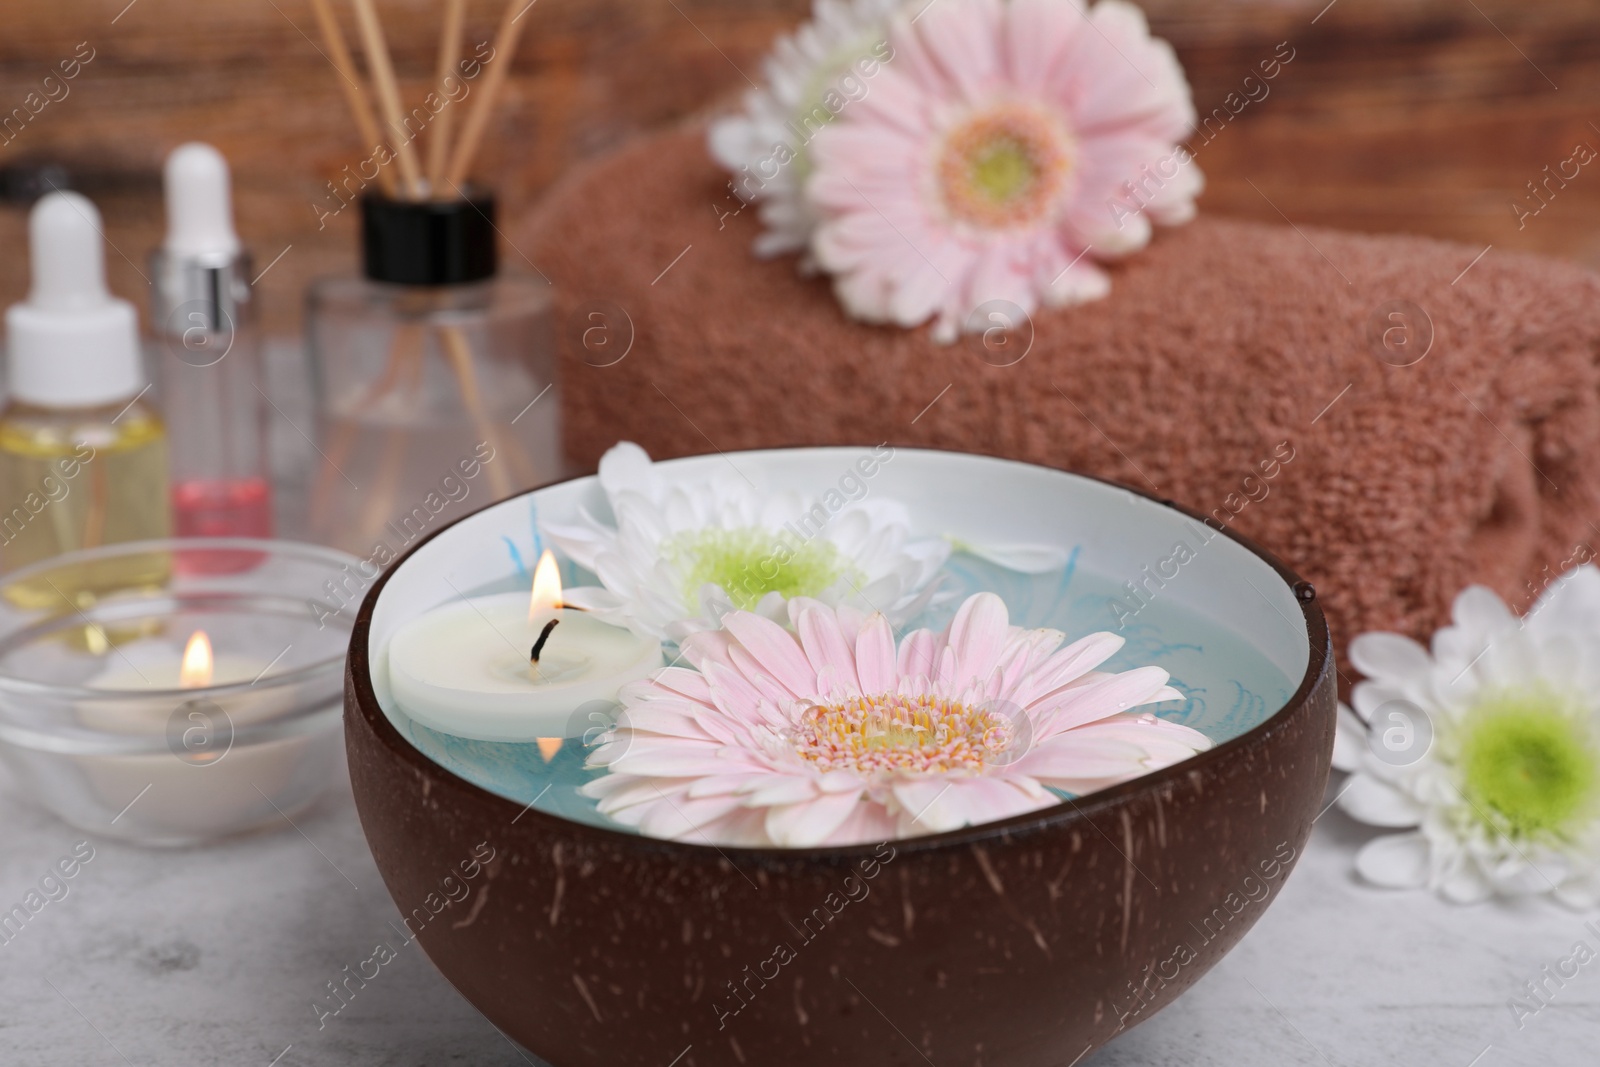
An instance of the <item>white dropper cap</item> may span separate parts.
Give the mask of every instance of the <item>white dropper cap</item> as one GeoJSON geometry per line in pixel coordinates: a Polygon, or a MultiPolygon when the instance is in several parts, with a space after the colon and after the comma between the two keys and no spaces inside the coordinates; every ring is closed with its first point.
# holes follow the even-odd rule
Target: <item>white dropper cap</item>
{"type": "Polygon", "coordinates": [[[132,304],[112,296],[106,287],[101,219],[92,201],[74,192],[54,192],[37,201],[28,219],[33,284],[26,302],[13,305],[5,313],[9,346],[9,388],[13,399],[45,407],[74,408],[101,406],[136,396],[145,385],[139,350],[137,316],[132,304]]]}
{"type": "Polygon", "coordinates": [[[165,190],[168,227],[164,250],[175,256],[225,259],[238,255],[241,245],[233,224],[228,163],[220,152],[209,144],[190,142],[175,148],[165,162],[165,190]]]}

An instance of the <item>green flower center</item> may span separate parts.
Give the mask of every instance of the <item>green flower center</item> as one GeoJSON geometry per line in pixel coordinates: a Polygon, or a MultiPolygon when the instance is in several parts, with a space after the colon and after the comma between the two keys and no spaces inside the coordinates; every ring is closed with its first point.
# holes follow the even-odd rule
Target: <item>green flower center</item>
{"type": "Polygon", "coordinates": [[[1463,724],[1459,758],[1464,794],[1490,829],[1515,838],[1566,837],[1592,814],[1600,795],[1600,753],[1585,710],[1545,693],[1498,696],[1475,707],[1463,724]]]}
{"type": "Polygon", "coordinates": [[[1038,170],[1025,146],[1014,138],[1002,137],[980,148],[971,163],[971,180],[975,189],[996,204],[1004,204],[1014,199],[1036,179],[1038,170]]]}
{"type": "Polygon", "coordinates": [[[1055,215],[1073,166],[1073,144],[1070,135],[1050,113],[1028,104],[1001,104],[969,116],[946,134],[937,159],[938,185],[946,208],[957,218],[985,229],[1038,226],[1055,215]]]}
{"type": "Polygon", "coordinates": [[[832,543],[819,538],[796,544],[760,527],[730,529],[709,528],[681,533],[661,544],[662,558],[682,574],[685,600],[692,604],[697,601],[699,589],[708,582],[723,588],[737,609],[750,610],[769,592],[778,592],[786,598],[818,595],[842,577],[855,574],[854,568],[832,543]]]}

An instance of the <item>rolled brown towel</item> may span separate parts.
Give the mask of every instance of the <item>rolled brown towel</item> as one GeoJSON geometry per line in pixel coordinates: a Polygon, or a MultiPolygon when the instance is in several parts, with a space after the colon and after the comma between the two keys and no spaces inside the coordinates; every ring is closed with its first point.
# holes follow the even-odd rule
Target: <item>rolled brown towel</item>
{"type": "Polygon", "coordinates": [[[657,457],[782,445],[885,442],[991,453],[1110,477],[1218,516],[1275,551],[1318,586],[1341,650],[1357,632],[1384,627],[1424,637],[1446,617],[1450,600],[1464,585],[1482,581],[1522,609],[1560,566],[1600,545],[1599,277],[1566,263],[1431,240],[1252,224],[1207,217],[1168,232],[1116,269],[1109,299],[1035,316],[1033,347],[1010,367],[971,341],[934,345],[927,331],[865,326],[846,319],[823,278],[800,278],[794,261],[754,259],[755,210],[740,213],[696,126],[639,141],[572,174],[513,238],[556,285],[562,327],[566,439],[573,460],[590,466],[620,437],[638,441],[657,457]]]}

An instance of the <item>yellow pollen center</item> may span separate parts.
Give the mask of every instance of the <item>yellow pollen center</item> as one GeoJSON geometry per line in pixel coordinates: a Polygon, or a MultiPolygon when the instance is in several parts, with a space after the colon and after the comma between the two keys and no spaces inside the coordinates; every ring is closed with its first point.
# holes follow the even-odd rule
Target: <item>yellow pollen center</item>
{"type": "Polygon", "coordinates": [[[988,229],[1038,224],[1054,214],[1072,167],[1070,136],[1052,116],[1035,106],[1007,103],[962,121],[946,137],[937,164],[938,186],[946,208],[958,218],[988,229]]]}
{"type": "Polygon", "coordinates": [[[882,772],[941,773],[956,770],[981,770],[1009,748],[1014,734],[1013,722],[996,712],[930,696],[913,697],[885,694],[809,708],[800,718],[792,739],[797,753],[826,771],[844,769],[865,773],[882,772]]]}

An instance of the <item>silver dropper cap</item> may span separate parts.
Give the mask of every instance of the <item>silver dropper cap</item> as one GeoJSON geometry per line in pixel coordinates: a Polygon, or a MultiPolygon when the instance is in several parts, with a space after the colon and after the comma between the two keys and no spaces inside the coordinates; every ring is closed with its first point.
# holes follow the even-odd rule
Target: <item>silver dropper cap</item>
{"type": "MultiPolygon", "coordinates": [[[[250,312],[251,294],[248,260],[233,225],[229,167],[223,155],[210,145],[192,141],[175,149],[166,160],[164,176],[168,229],[164,244],[153,260],[152,326],[157,333],[184,341],[186,348],[196,348],[186,340],[203,334],[231,336],[241,328],[250,312]]],[[[214,353],[227,348],[208,341],[198,347],[214,353]]]]}

